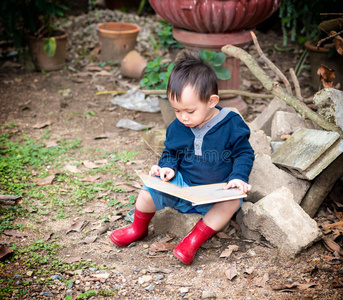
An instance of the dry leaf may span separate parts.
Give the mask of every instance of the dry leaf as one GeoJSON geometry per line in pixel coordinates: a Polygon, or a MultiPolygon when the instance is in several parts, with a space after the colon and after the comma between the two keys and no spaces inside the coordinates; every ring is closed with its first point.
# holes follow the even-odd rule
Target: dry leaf
{"type": "Polygon", "coordinates": [[[247,269],[243,272],[249,274],[253,273],[253,272],[255,269],[255,267],[251,267],[247,269]]]}
{"type": "Polygon", "coordinates": [[[65,168],[66,170],[72,173],[80,173],[80,171],[76,166],[70,165],[66,165],[65,168]]]}
{"type": "Polygon", "coordinates": [[[301,291],[306,289],[318,285],[314,283],[305,284],[301,284],[296,282],[295,283],[289,284],[283,284],[277,285],[272,287],[273,290],[278,290],[284,292],[294,292],[301,291]]]}
{"type": "Polygon", "coordinates": [[[87,277],[82,280],[86,281],[99,281],[103,282],[107,279],[108,279],[110,274],[106,273],[102,273],[98,274],[92,274],[92,275],[87,277]]]}
{"type": "Polygon", "coordinates": [[[58,146],[58,144],[54,141],[49,141],[46,143],[46,147],[48,148],[58,146]]]}
{"type": "Polygon", "coordinates": [[[108,135],[107,134],[104,134],[94,137],[95,140],[102,139],[107,139],[108,137],[108,135]]]}
{"type": "Polygon", "coordinates": [[[332,252],[336,252],[342,254],[340,247],[338,244],[329,238],[327,237],[323,237],[322,239],[324,243],[324,245],[328,250],[332,252]]]}
{"type": "Polygon", "coordinates": [[[226,277],[230,280],[231,280],[238,275],[236,267],[232,267],[227,270],[225,272],[226,277]]]}
{"type": "Polygon", "coordinates": [[[86,161],[83,161],[84,166],[89,169],[91,169],[98,168],[99,166],[92,162],[88,160],[84,160],[86,161]]]}
{"type": "Polygon", "coordinates": [[[154,252],[160,252],[164,251],[173,250],[176,246],[178,244],[174,243],[168,243],[156,242],[152,244],[149,250],[149,251],[154,252]]]}
{"type": "Polygon", "coordinates": [[[83,209],[84,212],[89,213],[93,213],[94,211],[94,209],[90,207],[87,207],[83,209]]]}
{"type": "Polygon", "coordinates": [[[94,182],[101,178],[101,176],[99,175],[95,175],[91,176],[88,176],[82,179],[81,180],[81,181],[86,182],[94,182]]]}
{"type": "Polygon", "coordinates": [[[97,236],[89,236],[91,237],[86,237],[86,238],[80,241],[80,243],[84,243],[87,244],[95,242],[97,238],[97,236]]]}
{"type": "Polygon", "coordinates": [[[269,275],[270,274],[266,273],[262,276],[264,277],[257,277],[255,281],[255,285],[260,287],[264,287],[266,283],[269,279],[269,275]]]}
{"type": "Polygon", "coordinates": [[[319,78],[322,83],[324,88],[334,88],[333,82],[333,78],[335,78],[334,71],[326,66],[326,65],[321,64],[321,66],[317,71],[317,75],[319,75],[319,78]]]}
{"type": "Polygon", "coordinates": [[[229,247],[223,251],[220,256],[221,258],[224,257],[229,257],[232,253],[233,251],[237,251],[239,247],[236,245],[229,245],[231,246],[227,246],[229,247]]]}
{"type": "Polygon", "coordinates": [[[231,237],[229,235],[223,232],[217,232],[216,236],[222,239],[228,239],[231,237]]]}
{"type": "Polygon", "coordinates": [[[137,189],[133,187],[125,184],[120,184],[122,185],[118,185],[117,187],[123,190],[126,190],[127,192],[131,192],[136,190],[137,189]]]}
{"type": "Polygon", "coordinates": [[[74,223],[73,223],[70,228],[66,231],[66,235],[67,234],[72,231],[78,231],[76,232],[82,231],[80,230],[84,227],[85,223],[84,221],[78,221],[74,223]]]}
{"type": "Polygon", "coordinates": [[[46,121],[48,122],[38,123],[33,126],[34,129],[41,129],[46,127],[52,124],[52,122],[50,121],[46,121]]]}
{"type": "Polygon", "coordinates": [[[14,251],[10,248],[5,246],[6,245],[1,245],[0,248],[0,258],[1,258],[7,255],[8,254],[13,252],[14,251]]]}
{"type": "Polygon", "coordinates": [[[4,234],[8,236],[11,236],[19,238],[27,237],[28,235],[28,234],[21,232],[17,232],[6,230],[2,232],[4,234]]]}
{"type": "Polygon", "coordinates": [[[102,165],[103,166],[108,164],[109,163],[107,159],[103,159],[101,160],[95,160],[94,162],[99,165],[102,165]]]}
{"type": "Polygon", "coordinates": [[[48,233],[44,238],[45,241],[49,241],[51,237],[54,233],[48,233]]]}
{"type": "Polygon", "coordinates": [[[122,218],[122,215],[116,215],[110,218],[110,222],[113,222],[117,220],[122,218]]]}
{"type": "MultiPolygon", "coordinates": [[[[338,35],[333,38],[333,42],[335,46],[337,52],[341,55],[343,55],[343,38],[340,36],[338,35]]],[[[331,31],[330,34],[330,36],[336,34],[336,32],[335,31],[331,31]]]]}
{"type": "Polygon", "coordinates": [[[68,265],[69,264],[81,261],[82,257],[80,256],[76,257],[71,257],[66,259],[65,261],[68,265]]]}
{"type": "Polygon", "coordinates": [[[106,223],[105,225],[102,226],[97,229],[98,234],[100,234],[100,235],[108,231],[109,227],[106,223]]]}
{"type": "Polygon", "coordinates": [[[38,185],[40,186],[44,186],[51,185],[55,177],[55,175],[51,175],[49,176],[48,176],[44,178],[34,178],[32,181],[38,185]]]}

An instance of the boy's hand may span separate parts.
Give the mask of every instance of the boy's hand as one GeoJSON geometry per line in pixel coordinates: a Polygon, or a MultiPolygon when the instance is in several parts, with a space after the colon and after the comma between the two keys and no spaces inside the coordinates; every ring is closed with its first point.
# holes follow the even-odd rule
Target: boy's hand
{"type": "Polygon", "coordinates": [[[168,181],[172,179],[175,175],[175,171],[173,169],[166,167],[162,168],[157,165],[153,165],[149,173],[150,176],[159,176],[162,181],[168,181]]]}
{"type": "Polygon", "coordinates": [[[251,190],[251,185],[239,179],[232,179],[234,180],[230,180],[226,186],[224,186],[224,189],[234,188],[238,188],[245,193],[246,193],[251,190]]]}

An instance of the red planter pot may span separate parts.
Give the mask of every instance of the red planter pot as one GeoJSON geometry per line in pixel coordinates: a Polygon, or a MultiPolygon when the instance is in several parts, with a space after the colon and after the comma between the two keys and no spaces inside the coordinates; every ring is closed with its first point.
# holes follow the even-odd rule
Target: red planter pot
{"type": "Polygon", "coordinates": [[[154,10],[168,22],[176,27],[192,31],[204,33],[225,33],[241,31],[255,26],[269,17],[276,11],[280,4],[281,0],[177,0],[150,0],[150,3],[154,10]]]}

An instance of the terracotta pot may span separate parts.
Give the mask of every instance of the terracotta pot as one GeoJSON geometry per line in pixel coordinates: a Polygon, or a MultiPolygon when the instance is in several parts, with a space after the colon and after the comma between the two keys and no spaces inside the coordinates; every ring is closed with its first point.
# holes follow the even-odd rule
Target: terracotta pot
{"type": "Polygon", "coordinates": [[[29,48],[32,55],[33,62],[38,70],[52,71],[61,69],[65,64],[66,57],[67,51],[67,40],[68,34],[64,33],[61,35],[55,37],[56,41],[56,51],[54,57],[49,57],[45,54],[44,49],[44,42],[46,38],[37,38],[29,35],[29,48]]]}
{"type": "Polygon", "coordinates": [[[121,74],[126,77],[137,79],[141,79],[143,77],[143,73],[145,68],[147,64],[147,62],[136,50],[132,50],[124,57],[121,63],[121,74]]]}
{"type": "Polygon", "coordinates": [[[141,28],[137,25],[129,23],[113,22],[103,23],[98,25],[98,33],[101,51],[101,60],[104,61],[112,60],[121,62],[127,53],[134,49],[136,42],[137,36],[141,28]]]}
{"type": "Polygon", "coordinates": [[[334,55],[330,57],[328,56],[330,49],[321,47],[317,48],[317,41],[307,41],[305,44],[306,49],[308,49],[311,68],[311,76],[312,84],[313,88],[317,89],[321,89],[321,83],[317,74],[317,71],[322,64],[334,70],[335,77],[333,80],[334,84],[339,83],[343,84],[343,56],[339,55],[336,51],[334,55]]]}
{"type": "Polygon", "coordinates": [[[176,118],[175,111],[172,106],[171,107],[169,100],[166,98],[162,98],[160,97],[158,98],[159,102],[159,106],[161,110],[161,113],[163,121],[166,127],[168,127],[175,118],[176,118]]]}
{"type": "Polygon", "coordinates": [[[269,17],[277,10],[280,4],[281,0],[197,0],[150,0],[150,3],[154,10],[165,20],[174,26],[192,31],[206,33],[223,33],[241,31],[245,29],[253,27],[269,17]]]}

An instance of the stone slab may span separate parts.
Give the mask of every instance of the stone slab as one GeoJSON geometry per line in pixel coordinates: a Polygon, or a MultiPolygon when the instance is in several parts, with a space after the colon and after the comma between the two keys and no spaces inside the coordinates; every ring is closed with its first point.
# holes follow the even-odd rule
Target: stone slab
{"type": "Polygon", "coordinates": [[[250,204],[245,209],[240,211],[243,222],[251,231],[261,233],[271,244],[279,248],[279,254],[283,256],[294,256],[311,245],[322,237],[322,234],[318,227],[316,222],[307,215],[304,211],[293,199],[293,195],[291,191],[285,187],[281,187],[254,204],[250,204]]]}
{"type": "Polygon", "coordinates": [[[159,235],[164,235],[167,233],[174,235],[179,238],[183,238],[194,226],[202,217],[200,214],[193,213],[189,214],[183,214],[170,207],[164,209],[157,212],[152,220],[152,223],[154,228],[154,232],[159,235]]]}
{"type": "Polygon", "coordinates": [[[272,161],[275,164],[281,167],[287,168],[295,177],[312,180],[318,175],[343,152],[343,142],[339,138],[339,134],[335,132],[330,132],[321,130],[307,129],[299,129],[280,147],[271,155],[272,161]]]}
{"type": "Polygon", "coordinates": [[[269,141],[266,135],[263,130],[260,130],[256,131],[251,131],[251,133],[249,141],[254,151],[255,155],[264,155],[262,154],[270,155],[271,153],[271,149],[269,141]]]}
{"type": "Polygon", "coordinates": [[[252,190],[248,194],[246,200],[252,202],[256,202],[262,198],[266,196],[282,186],[284,186],[290,189],[294,195],[295,202],[299,204],[302,200],[310,186],[310,182],[306,180],[298,179],[288,172],[281,169],[274,165],[269,155],[257,155],[255,158],[254,164],[249,178],[249,182],[252,186],[252,190]]]}
{"type": "Polygon", "coordinates": [[[272,121],[271,128],[271,137],[273,141],[277,141],[282,140],[281,136],[286,135],[291,135],[297,130],[301,128],[307,128],[307,125],[305,121],[302,117],[295,113],[292,113],[284,111],[277,111],[274,116],[272,121]]]}

